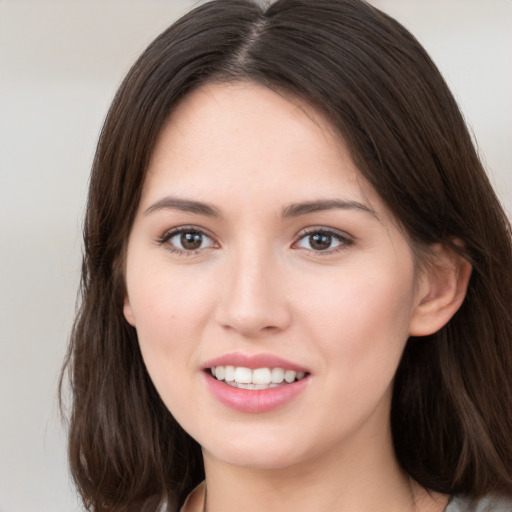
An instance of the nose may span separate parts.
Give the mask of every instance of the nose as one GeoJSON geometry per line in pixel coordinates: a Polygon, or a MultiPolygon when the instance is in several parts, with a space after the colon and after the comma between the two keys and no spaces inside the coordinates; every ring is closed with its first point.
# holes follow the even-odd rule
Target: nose
{"type": "Polygon", "coordinates": [[[252,250],[245,253],[233,255],[232,260],[226,265],[227,269],[220,293],[221,299],[218,304],[216,314],[216,321],[225,329],[235,331],[244,337],[251,338],[282,331],[290,325],[291,315],[284,283],[283,274],[275,258],[267,254],[257,253],[252,250]]]}

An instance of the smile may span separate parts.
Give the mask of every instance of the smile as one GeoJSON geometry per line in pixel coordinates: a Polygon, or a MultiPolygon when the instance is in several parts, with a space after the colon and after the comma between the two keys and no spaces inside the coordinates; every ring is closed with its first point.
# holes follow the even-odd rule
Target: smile
{"type": "Polygon", "coordinates": [[[219,381],[223,381],[230,386],[241,389],[260,390],[275,388],[301,380],[306,376],[306,372],[300,371],[296,371],[279,367],[269,368],[268,367],[253,369],[241,366],[236,367],[229,365],[227,366],[218,366],[210,368],[211,375],[219,381]]]}
{"type": "Polygon", "coordinates": [[[205,385],[213,397],[224,406],[236,411],[246,413],[264,413],[284,407],[288,404],[300,400],[299,396],[306,392],[312,381],[311,370],[297,363],[272,354],[246,354],[238,352],[231,352],[205,362],[201,369],[205,385]]]}

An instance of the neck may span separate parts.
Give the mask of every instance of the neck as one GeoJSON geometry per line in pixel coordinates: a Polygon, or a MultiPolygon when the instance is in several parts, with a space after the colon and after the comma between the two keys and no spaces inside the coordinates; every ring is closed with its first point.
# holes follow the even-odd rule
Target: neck
{"type": "Polygon", "coordinates": [[[314,510],[335,510],[339,512],[357,512],[378,510],[382,512],[402,511],[421,512],[436,512],[444,510],[448,498],[427,492],[408,477],[400,467],[392,449],[391,437],[389,433],[372,451],[361,449],[345,450],[343,454],[337,451],[319,455],[294,466],[283,468],[251,468],[234,466],[217,459],[205,451],[204,455],[207,493],[206,512],[259,512],[263,510],[267,512],[302,512],[314,510]]]}

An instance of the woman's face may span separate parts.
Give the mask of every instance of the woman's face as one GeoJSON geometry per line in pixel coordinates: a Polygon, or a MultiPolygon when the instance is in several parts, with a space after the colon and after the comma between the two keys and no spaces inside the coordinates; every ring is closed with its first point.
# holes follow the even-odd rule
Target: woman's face
{"type": "Polygon", "coordinates": [[[421,300],[421,290],[410,247],[377,194],[361,176],[343,145],[335,138],[325,120],[312,109],[255,84],[220,84],[204,86],[183,99],[163,128],[153,153],[127,249],[125,318],[136,328],[144,361],[159,394],[178,422],[203,446],[206,458],[249,467],[278,468],[324,456],[390,444],[388,422],[393,378],[421,300]]]}

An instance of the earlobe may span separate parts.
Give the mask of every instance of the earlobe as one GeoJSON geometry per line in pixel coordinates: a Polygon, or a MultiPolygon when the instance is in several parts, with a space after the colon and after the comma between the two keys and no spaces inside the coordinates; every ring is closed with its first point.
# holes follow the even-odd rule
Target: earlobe
{"type": "Polygon", "coordinates": [[[123,311],[124,316],[127,322],[134,327],[135,327],[135,319],[132,308],[131,307],[128,296],[126,295],[124,300],[123,311]]]}
{"type": "Polygon", "coordinates": [[[469,262],[453,250],[444,246],[436,245],[433,249],[434,256],[431,263],[422,272],[419,285],[418,302],[411,321],[409,332],[410,336],[427,336],[436,332],[446,325],[462,304],[466,295],[472,268],[469,262]]]}

